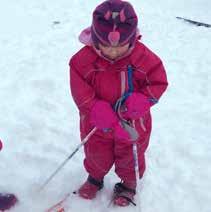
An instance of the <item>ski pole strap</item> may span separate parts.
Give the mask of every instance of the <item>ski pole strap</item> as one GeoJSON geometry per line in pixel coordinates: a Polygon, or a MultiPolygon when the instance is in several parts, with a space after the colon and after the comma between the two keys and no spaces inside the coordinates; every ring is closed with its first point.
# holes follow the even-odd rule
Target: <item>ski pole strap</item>
{"type": "MultiPolygon", "coordinates": [[[[127,69],[128,73],[127,71],[128,75],[128,87],[129,87],[128,91],[125,92],[123,96],[124,99],[122,103],[129,97],[134,90],[133,81],[133,73],[132,66],[130,65],[128,65],[128,71],[127,69]]],[[[153,97],[152,97],[148,99],[150,102],[154,104],[158,103],[158,99],[153,97]]]]}
{"type": "Polygon", "coordinates": [[[154,98],[149,98],[149,101],[153,104],[154,104],[158,103],[158,99],[154,98]]]}
{"type": "Polygon", "coordinates": [[[124,91],[126,92],[119,98],[121,99],[118,99],[114,107],[114,109],[117,113],[118,110],[125,101],[131,94],[134,90],[133,81],[133,70],[131,65],[128,65],[127,69],[128,83],[128,91],[124,91]]]}
{"type": "Polygon", "coordinates": [[[133,80],[132,82],[133,77],[133,73],[132,66],[130,65],[128,65],[128,70],[127,68],[128,74],[128,84],[129,88],[128,92],[125,93],[132,93],[134,89],[133,84],[133,80]]]}

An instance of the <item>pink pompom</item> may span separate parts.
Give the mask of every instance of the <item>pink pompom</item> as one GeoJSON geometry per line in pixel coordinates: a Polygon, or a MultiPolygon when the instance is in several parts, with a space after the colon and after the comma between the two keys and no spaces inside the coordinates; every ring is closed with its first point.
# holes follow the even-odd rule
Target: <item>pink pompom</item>
{"type": "Polygon", "coordinates": [[[114,32],[110,32],[108,36],[108,39],[112,46],[114,46],[118,45],[120,38],[120,33],[117,31],[112,31],[114,32]]]}

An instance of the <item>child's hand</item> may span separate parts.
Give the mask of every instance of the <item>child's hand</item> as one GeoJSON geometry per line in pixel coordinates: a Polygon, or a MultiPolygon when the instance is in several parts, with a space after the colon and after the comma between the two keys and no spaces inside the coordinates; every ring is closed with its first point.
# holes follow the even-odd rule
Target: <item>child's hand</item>
{"type": "Polygon", "coordinates": [[[104,129],[112,128],[118,123],[118,119],[115,113],[109,103],[105,101],[101,100],[97,100],[94,105],[91,111],[90,116],[90,122],[94,125],[99,129],[103,130],[104,129]]]}
{"type": "Polygon", "coordinates": [[[138,119],[143,116],[144,116],[144,114],[150,110],[150,103],[147,97],[144,95],[140,93],[136,92],[133,92],[126,100],[124,106],[124,112],[122,113],[123,117],[127,119],[131,119],[133,120],[138,119]]]}
{"type": "Polygon", "coordinates": [[[107,129],[113,129],[115,138],[120,139],[130,139],[129,133],[125,130],[123,128],[121,125],[117,116],[108,102],[101,100],[97,100],[92,109],[90,115],[90,122],[97,127],[97,128],[102,130],[107,129]]]}

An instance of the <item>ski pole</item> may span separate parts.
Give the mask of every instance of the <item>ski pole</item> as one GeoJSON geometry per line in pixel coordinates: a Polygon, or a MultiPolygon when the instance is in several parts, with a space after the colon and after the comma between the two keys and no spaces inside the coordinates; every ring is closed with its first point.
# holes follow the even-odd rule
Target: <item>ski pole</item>
{"type": "MultiPolygon", "coordinates": [[[[138,136],[137,138],[133,140],[133,153],[134,161],[135,165],[134,165],[136,180],[137,187],[136,191],[137,195],[138,199],[137,197],[138,212],[142,211],[141,210],[140,206],[141,208],[140,199],[141,197],[139,189],[140,175],[139,168],[138,153],[137,142],[138,136]]],[[[135,124],[133,121],[133,126],[135,130],[135,124]]],[[[137,131],[136,132],[137,134],[137,131]]]]}
{"type": "Polygon", "coordinates": [[[46,186],[52,179],[63,167],[75,154],[89,139],[96,131],[97,129],[95,126],[86,137],[82,140],[80,144],[78,144],[74,151],[60,164],[62,165],[59,165],[59,166],[47,179],[40,188],[39,191],[39,192],[43,190],[46,186]]]}
{"type": "MultiPolygon", "coordinates": [[[[140,175],[139,170],[138,155],[138,152],[137,145],[136,141],[134,141],[133,146],[133,154],[135,165],[135,172],[137,188],[136,190],[138,191],[136,192],[138,197],[137,200],[137,204],[139,208],[140,206],[140,199],[139,184],[139,179],[140,175]]],[[[141,211],[140,208],[138,210],[139,212],[141,211]]]]}
{"type": "Polygon", "coordinates": [[[140,198],[139,185],[139,181],[140,175],[139,170],[138,155],[137,140],[139,137],[138,133],[135,128],[135,124],[133,121],[133,127],[132,127],[125,122],[122,121],[122,124],[125,130],[130,134],[131,140],[132,142],[133,140],[133,149],[134,165],[135,173],[137,188],[137,192],[136,192],[138,197],[137,200],[137,204],[138,206],[137,211],[139,212],[141,211],[140,204],[140,198]]]}

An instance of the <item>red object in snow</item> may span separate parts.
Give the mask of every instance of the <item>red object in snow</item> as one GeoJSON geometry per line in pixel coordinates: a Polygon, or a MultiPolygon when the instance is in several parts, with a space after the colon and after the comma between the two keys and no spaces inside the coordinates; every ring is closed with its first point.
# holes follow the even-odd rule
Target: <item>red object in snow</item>
{"type": "Polygon", "coordinates": [[[3,148],[3,144],[1,140],[0,141],[0,150],[3,148]]]}
{"type": "Polygon", "coordinates": [[[68,205],[67,203],[71,194],[72,193],[67,193],[65,197],[57,203],[50,208],[45,211],[46,212],[64,212],[68,210],[68,205]]]}
{"type": "Polygon", "coordinates": [[[4,193],[0,193],[0,211],[3,211],[8,210],[14,206],[17,202],[18,201],[17,197],[13,194],[4,193]]]}

